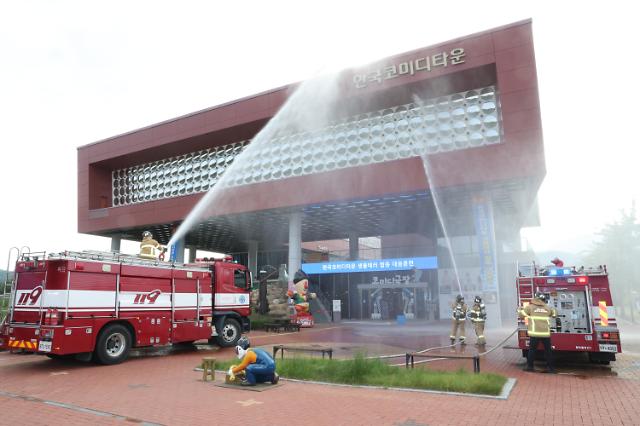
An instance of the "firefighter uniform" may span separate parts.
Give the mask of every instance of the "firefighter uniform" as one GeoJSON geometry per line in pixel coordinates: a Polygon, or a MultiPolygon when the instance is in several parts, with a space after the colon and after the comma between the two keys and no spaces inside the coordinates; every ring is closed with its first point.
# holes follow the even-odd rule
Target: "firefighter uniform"
{"type": "Polygon", "coordinates": [[[140,244],[140,252],[139,256],[143,258],[150,259],[157,259],[156,250],[161,250],[162,246],[153,238],[150,232],[146,231],[143,235],[143,239],[140,244]]]}
{"type": "Polygon", "coordinates": [[[477,345],[486,345],[486,340],[484,334],[485,323],[487,316],[484,303],[483,303],[477,297],[468,315],[474,327],[475,332],[477,337],[477,345]]]}
{"type": "Polygon", "coordinates": [[[459,330],[459,340],[463,345],[465,341],[465,324],[468,307],[464,302],[464,299],[459,295],[456,300],[452,305],[452,330],[450,336],[453,345],[459,330]]]}
{"type": "Polygon", "coordinates": [[[527,364],[526,371],[533,371],[533,363],[539,342],[543,344],[546,362],[549,372],[555,373],[551,344],[549,319],[556,316],[555,310],[548,307],[544,300],[545,296],[537,293],[530,304],[525,307],[518,310],[519,316],[525,318],[527,322],[529,339],[529,348],[527,356],[527,364]]]}

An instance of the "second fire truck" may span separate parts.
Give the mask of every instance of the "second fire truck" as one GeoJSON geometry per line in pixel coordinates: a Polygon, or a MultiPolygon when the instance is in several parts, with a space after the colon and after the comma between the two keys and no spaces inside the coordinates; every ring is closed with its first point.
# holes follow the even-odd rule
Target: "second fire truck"
{"type": "MultiPolygon", "coordinates": [[[[608,364],[616,359],[616,354],[621,352],[620,335],[615,316],[615,310],[612,300],[606,266],[600,266],[593,268],[585,268],[565,267],[560,260],[556,265],[543,267],[535,264],[519,265],[516,283],[519,306],[525,306],[530,303],[536,291],[544,293],[548,300],[548,306],[556,310],[556,317],[550,319],[551,341],[553,350],[562,352],[587,353],[591,362],[608,364]]],[[[519,319],[518,344],[525,357],[530,348],[526,325],[523,319],[519,319]]]]}
{"type": "Polygon", "coordinates": [[[133,347],[159,346],[178,343],[188,343],[205,339],[223,346],[234,346],[242,332],[249,331],[251,276],[246,267],[226,259],[187,264],[141,259],[135,256],[98,252],[65,252],[47,256],[43,253],[24,256],[16,263],[10,310],[4,322],[0,326],[0,348],[41,353],[53,358],[71,355],[87,360],[91,358],[102,364],[114,364],[124,361],[133,347]]]}

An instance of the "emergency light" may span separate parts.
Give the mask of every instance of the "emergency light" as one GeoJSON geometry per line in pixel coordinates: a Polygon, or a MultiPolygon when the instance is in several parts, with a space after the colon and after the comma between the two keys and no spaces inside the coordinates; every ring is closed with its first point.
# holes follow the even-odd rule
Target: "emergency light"
{"type": "Polygon", "coordinates": [[[554,268],[549,270],[549,275],[552,276],[568,276],[572,275],[572,272],[570,268],[554,268]]]}

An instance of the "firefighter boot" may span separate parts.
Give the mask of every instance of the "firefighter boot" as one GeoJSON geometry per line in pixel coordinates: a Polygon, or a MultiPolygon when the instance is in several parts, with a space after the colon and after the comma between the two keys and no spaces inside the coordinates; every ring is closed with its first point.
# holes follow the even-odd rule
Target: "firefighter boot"
{"type": "Polygon", "coordinates": [[[484,334],[484,322],[476,322],[474,325],[476,336],[477,334],[477,343],[475,343],[479,346],[483,346],[486,344],[486,340],[484,334]]]}
{"type": "Polygon", "coordinates": [[[452,319],[452,327],[450,335],[451,345],[455,344],[456,337],[458,329],[458,322],[456,319],[452,319]]]}

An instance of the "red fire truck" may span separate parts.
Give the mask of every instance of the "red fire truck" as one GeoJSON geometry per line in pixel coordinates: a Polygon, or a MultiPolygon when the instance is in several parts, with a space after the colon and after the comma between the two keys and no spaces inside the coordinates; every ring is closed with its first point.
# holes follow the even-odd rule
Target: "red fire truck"
{"type": "MultiPolygon", "coordinates": [[[[621,352],[620,336],[615,316],[615,311],[611,296],[606,265],[593,268],[578,268],[552,265],[544,267],[532,263],[527,265],[518,265],[518,276],[516,282],[519,306],[525,306],[530,303],[537,290],[547,295],[549,306],[557,311],[557,317],[550,320],[552,350],[566,352],[586,352],[592,362],[607,364],[616,359],[616,354],[621,352]]],[[[529,342],[525,320],[519,319],[518,341],[524,357],[528,354],[529,342]]]]}
{"type": "Polygon", "coordinates": [[[67,252],[57,254],[31,253],[18,259],[15,270],[15,283],[12,290],[10,310],[4,322],[0,326],[0,348],[29,351],[45,354],[52,358],[73,355],[80,359],[92,359],[103,364],[117,364],[127,358],[132,347],[159,346],[207,339],[222,346],[234,346],[243,331],[249,331],[251,276],[246,267],[226,259],[187,264],[147,260],[134,256],[105,252],[67,252]]]}

